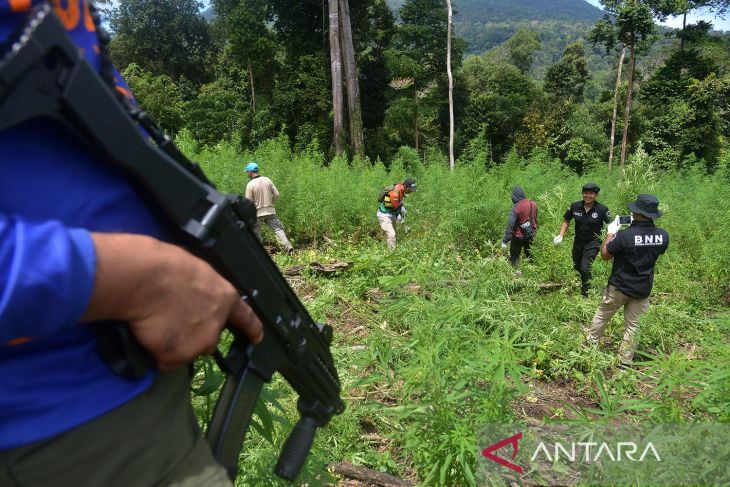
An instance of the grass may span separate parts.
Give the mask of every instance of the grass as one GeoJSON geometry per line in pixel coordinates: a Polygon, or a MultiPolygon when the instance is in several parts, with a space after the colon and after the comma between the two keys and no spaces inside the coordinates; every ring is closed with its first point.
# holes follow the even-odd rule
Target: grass
{"type": "MultiPolygon", "coordinates": [[[[348,461],[428,485],[476,485],[477,436],[483,424],[521,422],[530,417],[608,419],[625,423],[654,422],[730,421],[728,287],[730,280],[730,246],[724,232],[730,215],[724,200],[730,176],[728,155],[723,169],[711,177],[695,170],[657,174],[643,154],[634,155],[624,180],[599,168],[580,178],[540,153],[525,161],[512,154],[504,164],[488,171],[462,161],[452,174],[438,158],[421,162],[405,149],[387,172],[383,164],[348,163],[339,159],[326,166],[317,153],[293,154],[282,140],[272,141],[245,155],[224,144],[194,156],[222,191],[243,193],[246,181],[244,162],[255,159],[283,194],[276,209],[298,251],[296,256],[274,255],[279,266],[338,260],[355,262],[350,270],[329,279],[306,273],[294,285],[313,316],[335,326],[334,352],[348,409],[319,434],[299,482],[315,486],[333,481],[324,466],[333,461],[348,461]],[[637,370],[620,372],[616,352],[624,329],[620,311],[605,332],[611,343],[597,347],[583,347],[583,330],[590,322],[610,271],[610,263],[594,262],[594,287],[588,299],[580,299],[578,278],[571,266],[569,236],[561,246],[551,244],[567,206],[578,197],[585,181],[596,181],[602,188],[599,198],[615,214],[628,212],[625,205],[641,192],[657,194],[666,215],[657,222],[670,233],[670,248],[657,264],[651,309],[641,320],[639,351],[644,361],[637,370]],[[534,262],[523,264],[518,278],[498,248],[511,204],[510,193],[513,186],[522,185],[529,197],[538,201],[540,230],[533,248],[534,262]],[[375,217],[378,190],[406,176],[416,177],[420,191],[407,197],[409,234],[398,233],[398,249],[388,252],[375,217]],[[543,283],[558,283],[559,289],[543,290],[543,283]]],[[[293,394],[280,378],[269,386],[267,400],[282,409],[273,408],[276,420],[257,431],[249,431],[237,485],[282,485],[271,473],[282,442],[296,419],[293,394]]],[[[202,419],[209,400],[200,396],[194,401],[202,419]]],[[[264,235],[275,246],[273,234],[264,235]]]]}

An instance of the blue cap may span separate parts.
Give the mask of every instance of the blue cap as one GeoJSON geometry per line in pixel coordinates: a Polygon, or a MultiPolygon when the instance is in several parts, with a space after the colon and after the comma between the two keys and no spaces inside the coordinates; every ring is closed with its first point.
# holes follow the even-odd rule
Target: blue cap
{"type": "Polygon", "coordinates": [[[250,162],[246,165],[245,170],[247,172],[259,172],[259,167],[257,163],[253,162],[250,162]]]}

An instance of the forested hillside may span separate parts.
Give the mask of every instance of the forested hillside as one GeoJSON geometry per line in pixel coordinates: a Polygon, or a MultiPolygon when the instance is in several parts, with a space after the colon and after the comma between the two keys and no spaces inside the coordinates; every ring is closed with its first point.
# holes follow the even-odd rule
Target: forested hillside
{"type": "MultiPolygon", "coordinates": [[[[578,20],[594,22],[600,18],[602,14],[601,10],[593,6],[584,0],[552,0],[547,5],[544,0],[459,0],[454,2],[456,13],[455,22],[467,20],[480,23],[526,20],[535,21],[548,20],[561,20],[574,21],[578,20]]],[[[396,11],[405,4],[405,0],[388,0],[388,4],[396,11]]]]}
{"type": "MultiPolygon", "coordinates": [[[[457,34],[467,42],[467,53],[479,54],[507,40],[521,27],[528,27],[539,33],[545,45],[542,49],[549,53],[547,57],[558,57],[564,46],[586,34],[592,24],[602,16],[601,10],[582,0],[560,0],[550,1],[548,5],[542,0],[456,0],[454,4],[455,12],[454,23],[457,34]]],[[[388,3],[396,13],[403,4],[404,0],[389,0],[388,3]]]]}

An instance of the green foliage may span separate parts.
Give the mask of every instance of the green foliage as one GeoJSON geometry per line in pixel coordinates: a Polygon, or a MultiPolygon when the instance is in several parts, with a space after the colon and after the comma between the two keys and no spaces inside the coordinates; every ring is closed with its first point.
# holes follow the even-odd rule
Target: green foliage
{"type": "Polygon", "coordinates": [[[224,17],[227,34],[227,40],[226,51],[241,70],[246,73],[247,96],[253,112],[262,101],[255,98],[269,98],[274,85],[273,79],[279,64],[275,60],[275,54],[278,48],[274,34],[266,24],[267,16],[266,3],[256,0],[248,0],[235,6],[229,14],[224,17]]]}
{"type": "Polygon", "coordinates": [[[186,81],[184,77],[179,78],[177,85],[166,74],[156,76],[145,70],[137,64],[131,63],[122,73],[140,104],[164,130],[173,135],[181,129],[184,123],[185,101],[183,97],[186,81]],[[178,88],[180,84],[184,89],[178,88]]]}
{"type": "MultiPolygon", "coordinates": [[[[419,148],[426,146],[437,147],[448,132],[444,119],[443,102],[446,89],[446,67],[447,13],[445,4],[439,0],[408,0],[399,11],[401,23],[396,28],[390,47],[384,54],[384,63],[393,79],[390,104],[385,114],[384,129],[394,146],[409,144],[419,148]]],[[[452,69],[459,70],[465,45],[456,37],[452,35],[452,69]]]]}
{"type": "Polygon", "coordinates": [[[517,31],[505,44],[510,62],[518,68],[523,74],[527,73],[532,65],[533,57],[534,53],[540,49],[541,43],[538,34],[531,30],[522,28],[517,31]]]}
{"type": "Polygon", "coordinates": [[[644,1],[632,0],[602,0],[603,5],[609,13],[616,15],[615,27],[617,41],[626,46],[633,46],[641,53],[646,53],[657,38],[658,33],[651,9],[644,1]]]}
{"type": "Polygon", "coordinates": [[[577,102],[582,100],[585,86],[589,78],[587,63],[584,49],[582,43],[574,43],[567,46],[560,61],[548,69],[545,76],[545,83],[544,87],[545,91],[559,98],[566,98],[577,102]]]}
{"type": "Polygon", "coordinates": [[[191,131],[194,138],[204,145],[213,145],[223,140],[227,140],[238,131],[241,115],[245,108],[236,93],[226,88],[224,79],[202,86],[198,97],[187,105],[187,111],[185,115],[187,128],[191,131]]]}
{"type": "Polygon", "coordinates": [[[271,105],[271,112],[277,119],[277,126],[282,128],[287,134],[292,142],[297,142],[300,148],[305,146],[315,137],[320,148],[329,146],[331,135],[331,97],[329,93],[330,87],[326,68],[327,64],[321,55],[307,55],[301,57],[291,64],[283,64],[281,76],[276,78],[276,84],[271,105]],[[300,136],[299,132],[303,127],[304,131],[300,136]]]}
{"type": "Polygon", "coordinates": [[[388,95],[391,73],[386,66],[386,54],[395,31],[395,18],[385,0],[375,0],[363,2],[350,2],[351,23],[358,65],[365,151],[371,160],[389,158],[390,147],[385,144],[383,130],[384,121],[388,104],[388,95]]]}
{"type": "Polygon", "coordinates": [[[111,53],[117,67],[124,68],[133,61],[156,75],[165,74],[176,82],[181,75],[197,83],[203,82],[210,77],[209,67],[211,42],[207,24],[199,12],[200,4],[197,0],[161,0],[150,2],[139,0],[120,0],[119,4],[112,12],[110,26],[115,35],[111,44],[111,53]]]}
{"type": "Polygon", "coordinates": [[[728,96],[730,89],[730,77],[717,77],[719,69],[712,58],[704,56],[701,49],[693,48],[674,53],[666,62],[645,84],[642,89],[640,109],[642,113],[643,127],[642,139],[647,150],[662,168],[684,166],[693,157],[703,159],[711,171],[717,162],[721,148],[721,137],[727,132],[728,96]]]}
{"type": "MultiPolygon", "coordinates": [[[[292,152],[285,136],[261,144],[256,151],[240,153],[235,144],[223,143],[194,155],[222,190],[241,193],[247,180],[241,166],[245,160],[256,160],[282,191],[277,211],[300,252],[293,262],[289,256],[274,256],[281,265],[337,260],[354,262],[350,270],[329,278],[306,273],[294,285],[315,319],[327,321],[335,327],[334,353],[348,410],[320,432],[300,482],[313,484],[327,477],[321,466],[342,459],[429,485],[474,485],[480,426],[553,417],[613,422],[727,420],[728,319],[721,303],[730,279],[730,255],[723,233],[727,210],[717,204],[728,186],[727,155],[723,155],[717,174],[709,176],[698,170],[655,172],[650,156],[640,150],[631,157],[624,176],[593,166],[580,179],[545,151],[534,150],[528,160],[511,151],[504,163],[488,168],[472,160],[449,172],[441,154],[429,153],[425,162],[412,148],[402,148],[388,170],[381,164],[353,163],[337,157],[327,166],[320,151],[292,152]],[[578,299],[578,282],[570,263],[570,246],[551,244],[567,205],[579,197],[583,182],[595,180],[602,188],[600,199],[615,213],[622,213],[639,192],[657,193],[665,216],[657,222],[670,233],[670,248],[658,263],[651,309],[642,317],[637,369],[618,372],[616,351],[623,332],[622,319],[615,317],[605,332],[611,343],[584,348],[583,328],[591,321],[599,295],[578,299]],[[532,262],[522,263],[520,278],[497,249],[511,204],[510,190],[520,184],[539,207],[539,226],[532,262]],[[375,219],[376,196],[381,187],[415,174],[420,190],[406,197],[408,234],[398,233],[398,249],[388,252],[375,219]],[[546,283],[558,283],[561,289],[546,291],[539,287],[546,283]],[[553,408],[534,408],[540,404],[553,404],[553,408]]],[[[247,438],[241,482],[246,485],[276,485],[269,474],[279,450],[296,417],[295,396],[278,378],[268,389],[269,416],[261,409],[256,428],[247,438]]],[[[606,282],[611,265],[597,260],[594,265],[595,287],[606,282]]],[[[206,395],[195,399],[200,418],[206,414],[206,395]]],[[[205,365],[196,385],[206,392],[205,365]]],[[[179,139],[191,150],[185,131],[179,139]]]]}
{"type": "Polygon", "coordinates": [[[562,159],[565,164],[573,169],[579,174],[584,173],[594,161],[594,153],[593,148],[579,137],[571,138],[559,147],[566,153],[562,159]]]}
{"type": "Polygon", "coordinates": [[[472,164],[481,167],[486,167],[492,162],[491,157],[491,152],[487,135],[487,129],[486,124],[483,124],[475,137],[470,140],[459,159],[459,164],[466,165],[472,164]]]}
{"type": "MultiPolygon", "coordinates": [[[[217,0],[212,2],[217,14],[209,28],[213,40],[203,61],[195,48],[181,50],[216,80],[209,84],[179,73],[180,68],[167,66],[178,59],[161,55],[157,61],[171,59],[164,68],[147,61],[145,52],[129,51],[140,62],[126,73],[139,100],[160,124],[174,135],[185,127],[200,144],[211,145],[230,139],[249,150],[282,132],[296,151],[329,147],[331,140],[331,97],[326,43],[321,42],[326,26],[321,9],[305,3],[217,0]]],[[[460,65],[465,44],[454,38],[456,158],[498,165],[514,146],[523,158],[536,149],[544,150],[578,172],[606,158],[611,112],[611,92],[615,78],[613,62],[599,47],[585,51],[581,46],[587,32],[586,25],[549,20],[571,10],[573,16],[596,16],[594,8],[560,1],[536,23],[495,16],[487,30],[503,43],[481,56],[473,56],[460,65]]],[[[350,8],[362,100],[366,155],[389,163],[401,146],[415,147],[422,157],[430,152],[445,153],[448,130],[448,111],[444,56],[446,15],[443,3],[436,0],[402,1],[398,25],[384,0],[366,2],[351,0],[350,8]]],[[[701,166],[711,171],[716,167],[724,139],[730,132],[727,97],[728,43],[720,37],[707,37],[702,25],[693,27],[700,35],[685,34],[685,49],[676,55],[669,39],[637,66],[637,83],[640,95],[630,119],[630,152],[640,140],[658,168],[701,166]],[[643,83],[643,72],[652,76],[643,83]]],[[[651,14],[664,15],[678,5],[647,0],[638,3],[611,1],[608,7],[616,15],[599,22],[594,32],[603,32],[612,39],[591,39],[608,47],[632,36],[640,52],[653,41],[651,14]]],[[[128,1],[114,11],[120,25],[142,28],[162,14],[185,34],[192,6],[185,4],[173,13],[165,2],[153,8],[128,1]]],[[[485,8],[513,12],[537,8],[533,0],[507,4],[491,0],[485,8]]],[[[152,41],[137,42],[123,29],[114,38],[118,46],[130,42],[142,48],[152,41]]],[[[475,3],[456,6],[473,16],[475,3]]],[[[172,40],[154,41],[166,50],[172,40]]],[[[159,35],[173,36],[166,24],[159,35]]],[[[150,36],[132,29],[133,35],[150,36]]],[[[620,88],[622,102],[627,94],[620,88]]]]}
{"type": "Polygon", "coordinates": [[[585,32],[590,24],[601,16],[600,10],[583,1],[565,0],[552,1],[549,8],[545,8],[545,4],[538,0],[463,0],[456,3],[455,27],[459,36],[466,40],[470,54],[481,54],[491,48],[504,42],[521,28],[527,27],[539,33],[550,63],[555,61],[565,45],[575,40],[574,31],[585,32]]]}
{"type": "MultiPolygon", "coordinates": [[[[442,78],[446,70],[446,58],[444,54],[446,48],[447,14],[445,3],[440,0],[407,0],[399,12],[400,23],[393,39],[394,47],[417,64],[422,74],[416,78],[416,83],[419,88],[438,78],[442,78]]],[[[457,68],[462,54],[457,41],[452,47],[452,59],[457,60],[454,67],[457,68]]]]}
{"type": "Polygon", "coordinates": [[[488,139],[493,150],[495,159],[499,159],[512,148],[515,134],[531,105],[539,96],[538,88],[532,79],[513,65],[487,59],[486,57],[471,57],[466,60],[460,75],[464,80],[468,96],[468,101],[461,125],[461,136],[468,140],[480,133],[485,125],[488,139]]]}
{"type": "Polygon", "coordinates": [[[602,45],[609,54],[618,44],[634,50],[636,55],[647,54],[658,37],[658,30],[654,20],[651,4],[651,0],[600,0],[607,13],[595,24],[589,35],[589,39],[593,45],[602,45]]]}

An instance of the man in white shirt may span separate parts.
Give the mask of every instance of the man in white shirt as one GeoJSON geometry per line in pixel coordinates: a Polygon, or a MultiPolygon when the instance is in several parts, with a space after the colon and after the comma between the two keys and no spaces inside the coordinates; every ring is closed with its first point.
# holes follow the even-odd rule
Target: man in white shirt
{"type": "Polygon", "coordinates": [[[274,206],[274,202],[280,195],[277,189],[269,177],[260,176],[258,163],[253,162],[249,162],[245,168],[250,180],[246,186],[245,197],[253,202],[257,209],[257,223],[254,229],[257,236],[261,239],[261,222],[266,223],[274,233],[279,243],[287,253],[292,254],[294,249],[287,237],[283,226],[276,214],[274,206]]]}

